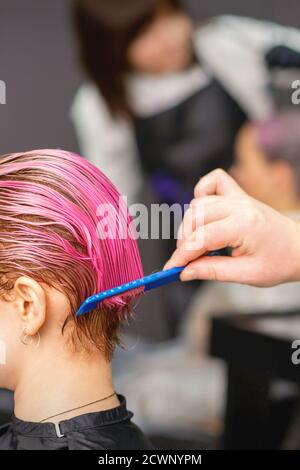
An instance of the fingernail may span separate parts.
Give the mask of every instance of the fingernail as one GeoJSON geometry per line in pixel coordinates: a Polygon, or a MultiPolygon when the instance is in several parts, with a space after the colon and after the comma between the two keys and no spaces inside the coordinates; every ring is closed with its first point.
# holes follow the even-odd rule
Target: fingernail
{"type": "Polygon", "coordinates": [[[197,278],[197,274],[195,270],[187,269],[188,270],[184,270],[181,275],[181,280],[184,281],[191,281],[196,279],[197,278]]]}
{"type": "Polygon", "coordinates": [[[171,266],[171,262],[169,261],[164,265],[163,270],[169,269],[171,266]]]}

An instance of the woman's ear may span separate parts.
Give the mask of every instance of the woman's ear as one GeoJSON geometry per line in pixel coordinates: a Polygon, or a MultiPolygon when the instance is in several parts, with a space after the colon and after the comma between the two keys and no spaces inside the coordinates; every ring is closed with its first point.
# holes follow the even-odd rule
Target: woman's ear
{"type": "Polygon", "coordinates": [[[46,292],[38,282],[29,277],[21,276],[15,282],[13,290],[14,300],[17,309],[17,313],[22,322],[22,324],[26,330],[26,334],[30,336],[35,336],[44,324],[46,319],[46,292]]]}

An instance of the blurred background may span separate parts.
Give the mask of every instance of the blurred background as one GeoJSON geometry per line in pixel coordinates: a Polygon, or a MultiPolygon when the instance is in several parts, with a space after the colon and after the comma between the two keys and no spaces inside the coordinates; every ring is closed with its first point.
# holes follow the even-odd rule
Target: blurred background
{"type": "MultiPolygon", "coordinates": [[[[80,152],[108,175],[130,202],[185,204],[191,199],[194,185],[200,176],[216,167],[224,167],[253,196],[294,218],[300,218],[300,108],[292,99],[292,84],[300,78],[300,3],[294,0],[237,1],[161,0],[58,0],[39,2],[35,0],[2,0],[0,8],[0,79],[6,83],[6,105],[0,105],[0,154],[36,148],[62,148],[80,152]]],[[[291,359],[291,342],[300,337],[300,301],[298,284],[260,290],[243,286],[199,282],[165,288],[144,297],[137,309],[136,321],[124,331],[126,350],[117,350],[114,361],[114,372],[117,389],[126,396],[136,419],[158,448],[299,448],[300,415],[299,374],[291,359]]],[[[172,240],[141,240],[140,245],[145,273],[159,269],[175,247],[172,240]]],[[[0,390],[0,424],[8,420],[12,409],[12,399],[9,393],[0,390]]]]}

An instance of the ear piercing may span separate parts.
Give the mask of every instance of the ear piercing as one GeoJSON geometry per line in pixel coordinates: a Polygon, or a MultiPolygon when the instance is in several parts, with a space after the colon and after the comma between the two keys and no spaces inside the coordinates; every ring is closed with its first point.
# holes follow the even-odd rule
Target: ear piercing
{"type": "MultiPolygon", "coordinates": [[[[25,345],[25,346],[29,346],[33,344],[34,340],[34,336],[28,335],[26,332],[26,327],[23,327],[22,332],[22,334],[20,338],[21,343],[25,345]]],[[[37,336],[37,340],[35,345],[35,349],[39,347],[41,338],[40,339],[40,334],[38,331],[37,336]]]]}

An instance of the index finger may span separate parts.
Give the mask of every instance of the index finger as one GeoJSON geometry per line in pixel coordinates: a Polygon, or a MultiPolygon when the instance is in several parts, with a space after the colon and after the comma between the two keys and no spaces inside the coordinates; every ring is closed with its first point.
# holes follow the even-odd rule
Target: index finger
{"type": "Polygon", "coordinates": [[[245,193],[232,177],[222,169],[217,169],[202,177],[196,186],[194,192],[195,198],[211,195],[220,195],[218,196],[245,194],[245,193]]]}
{"type": "Polygon", "coordinates": [[[198,228],[193,233],[183,244],[178,247],[164,267],[164,269],[168,269],[174,267],[184,266],[210,251],[220,250],[229,246],[234,247],[236,242],[234,242],[236,237],[235,230],[235,225],[231,223],[230,218],[226,219],[223,219],[198,228]]]}

